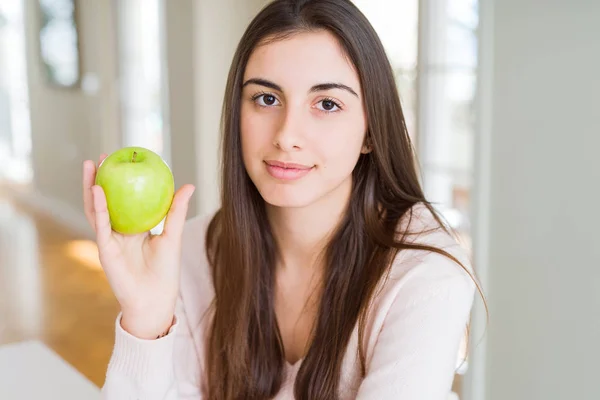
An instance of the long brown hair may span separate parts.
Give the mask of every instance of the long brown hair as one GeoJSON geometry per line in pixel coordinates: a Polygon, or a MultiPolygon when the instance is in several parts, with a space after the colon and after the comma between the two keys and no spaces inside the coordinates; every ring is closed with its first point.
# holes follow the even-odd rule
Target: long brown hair
{"type": "MultiPolygon", "coordinates": [[[[241,153],[240,122],[242,82],[245,69],[252,52],[257,46],[301,32],[326,30],[334,34],[358,73],[362,88],[368,128],[366,138],[372,151],[361,155],[353,172],[353,191],[345,215],[324,252],[325,266],[318,311],[309,348],[298,372],[294,388],[297,400],[336,399],[342,361],[348,342],[357,323],[359,327],[359,343],[363,343],[368,308],[377,288],[398,252],[409,248],[441,253],[463,266],[451,255],[441,249],[407,242],[406,233],[398,235],[399,220],[408,215],[415,204],[424,203],[444,230],[444,225],[422,192],[415,165],[414,153],[407,130],[392,69],[380,40],[365,16],[348,0],[275,0],[264,8],[247,27],[234,56],[227,83],[222,116],[222,148],[221,207],[209,225],[206,242],[215,292],[211,324],[206,345],[206,378],[210,400],[267,399],[276,395],[282,385],[285,360],[282,338],[277,323],[274,305],[275,262],[279,253],[266,214],[265,203],[245,170],[241,153]]],[[[365,349],[360,345],[359,356],[363,377],[365,373],[365,349]]]]}

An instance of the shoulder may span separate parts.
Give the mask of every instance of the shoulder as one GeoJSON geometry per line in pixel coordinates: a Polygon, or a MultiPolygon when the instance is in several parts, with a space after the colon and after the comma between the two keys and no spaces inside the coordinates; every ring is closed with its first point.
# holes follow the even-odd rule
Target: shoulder
{"type": "Polygon", "coordinates": [[[399,251],[392,262],[387,276],[383,278],[375,302],[380,315],[387,315],[392,307],[404,308],[432,302],[446,301],[449,307],[460,309],[470,309],[476,287],[469,252],[455,237],[441,226],[432,213],[424,204],[418,203],[407,212],[398,225],[398,236],[405,235],[405,240],[408,244],[429,246],[442,251],[443,254],[430,250],[414,249],[406,249],[399,251]]]}
{"type": "MultiPolygon", "coordinates": [[[[386,358],[398,364],[394,351],[401,352],[406,355],[417,350],[415,346],[422,345],[433,348],[443,343],[440,338],[456,340],[448,349],[458,345],[460,334],[467,323],[474,298],[476,286],[470,274],[473,274],[469,253],[455,238],[442,227],[433,214],[424,204],[419,203],[408,210],[398,223],[397,234],[410,244],[429,246],[447,253],[443,255],[431,250],[405,249],[398,252],[384,277],[380,281],[369,305],[366,323],[366,335],[367,357],[372,363],[376,347],[385,348],[386,358]]],[[[456,355],[452,354],[449,359],[456,355]]]]}
{"type": "Polygon", "coordinates": [[[407,244],[413,246],[425,246],[440,250],[437,252],[432,250],[411,248],[400,251],[396,256],[391,267],[391,277],[399,278],[407,274],[421,274],[429,276],[442,278],[447,277],[464,277],[471,281],[469,274],[473,273],[471,257],[465,244],[460,242],[453,232],[444,228],[436,218],[432,211],[422,203],[417,203],[403,216],[398,225],[397,233],[399,237],[403,236],[407,244]]]}

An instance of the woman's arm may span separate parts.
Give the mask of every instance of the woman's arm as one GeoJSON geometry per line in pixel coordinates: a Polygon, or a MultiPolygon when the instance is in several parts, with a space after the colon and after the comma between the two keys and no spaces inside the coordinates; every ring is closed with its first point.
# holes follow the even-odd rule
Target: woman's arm
{"type": "Polygon", "coordinates": [[[102,391],[102,398],[106,400],[131,400],[136,399],[155,400],[201,400],[199,356],[195,348],[187,318],[182,303],[180,296],[176,308],[174,323],[166,336],[153,340],[143,340],[133,336],[124,330],[120,324],[121,315],[117,316],[115,346],[108,368],[106,378],[102,391]]]}
{"type": "Polygon", "coordinates": [[[424,263],[415,267],[402,279],[394,300],[384,321],[367,368],[367,374],[361,385],[357,396],[357,400],[380,399],[429,400],[446,400],[449,396],[457,363],[458,349],[468,322],[474,294],[474,284],[468,274],[452,261],[441,255],[432,253],[426,257],[424,263]]]}

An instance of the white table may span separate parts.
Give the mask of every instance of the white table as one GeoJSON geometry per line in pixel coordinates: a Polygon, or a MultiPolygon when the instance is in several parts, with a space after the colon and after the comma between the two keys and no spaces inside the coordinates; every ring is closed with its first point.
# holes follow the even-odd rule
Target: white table
{"type": "Polygon", "coordinates": [[[37,341],[28,341],[0,346],[0,400],[27,400],[32,399],[59,400],[100,400],[100,390],[91,382],[74,368],[41,342],[37,341]]]}
{"type": "MultiPolygon", "coordinates": [[[[37,341],[24,342],[0,346],[0,400],[28,400],[32,399],[49,400],[100,400],[100,390],[92,383],[74,368],[41,342],[37,341]]],[[[459,400],[455,393],[451,393],[447,400],[459,400]]]]}

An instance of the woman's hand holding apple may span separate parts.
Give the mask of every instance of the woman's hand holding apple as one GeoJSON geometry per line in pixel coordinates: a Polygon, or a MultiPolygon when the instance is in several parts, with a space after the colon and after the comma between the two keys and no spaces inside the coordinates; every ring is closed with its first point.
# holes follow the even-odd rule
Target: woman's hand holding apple
{"type": "MultiPolygon", "coordinates": [[[[163,232],[159,235],[152,235],[148,231],[135,234],[121,234],[112,229],[105,192],[101,186],[95,184],[96,180],[97,167],[92,160],[86,160],[83,165],[83,196],[85,212],[88,221],[95,232],[100,261],[113,291],[121,307],[122,315],[121,324],[124,329],[134,336],[144,339],[154,339],[169,329],[172,324],[179,286],[181,242],[189,201],[195,189],[193,185],[184,185],[174,195],[165,222],[163,232]]],[[[101,155],[99,165],[107,156],[101,155]]]]}

